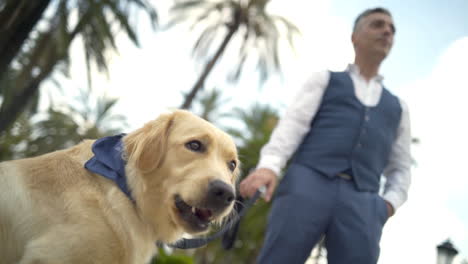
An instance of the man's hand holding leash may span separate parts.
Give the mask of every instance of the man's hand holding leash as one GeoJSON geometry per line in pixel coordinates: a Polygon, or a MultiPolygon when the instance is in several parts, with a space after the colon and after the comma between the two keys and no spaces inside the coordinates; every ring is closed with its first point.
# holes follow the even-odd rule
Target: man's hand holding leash
{"type": "Polygon", "coordinates": [[[266,185],[266,192],[263,196],[264,200],[268,202],[271,200],[273,193],[277,185],[277,177],[276,173],[269,169],[265,168],[259,168],[250,173],[240,184],[240,192],[243,197],[252,197],[259,188],[266,185]]]}

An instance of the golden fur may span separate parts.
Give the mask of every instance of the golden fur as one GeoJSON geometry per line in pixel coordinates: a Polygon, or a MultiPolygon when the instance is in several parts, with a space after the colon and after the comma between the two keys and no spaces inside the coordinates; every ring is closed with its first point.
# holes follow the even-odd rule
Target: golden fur
{"type": "MultiPolygon", "coordinates": [[[[179,110],[162,116],[124,137],[127,180],[134,198],[135,204],[111,181],[84,168],[84,163],[92,157],[91,147],[94,141],[87,140],[71,148],[32,158],[0,163],[0,263],[69,263],[147,263],[156,252],[155,241],[170,243],[181,238],[184,233],[197,234],[205,230],[194,230],[181,214],[174,202],[174,196],[179,195],[189,206],[202,206],[211,181],[220,180],[234,190],[235,181],[240,168],[231,166],[238,162],[235,144],[229,136],[206,121],[186,111],[179,110]],[[204,146],[204,151],[194,151],[187,147],[187,143],[195,140],[204,146]]],[[[232,202],[213,214],[212,221],[220,221],[229,214],[233,206],[232,202]]]]}

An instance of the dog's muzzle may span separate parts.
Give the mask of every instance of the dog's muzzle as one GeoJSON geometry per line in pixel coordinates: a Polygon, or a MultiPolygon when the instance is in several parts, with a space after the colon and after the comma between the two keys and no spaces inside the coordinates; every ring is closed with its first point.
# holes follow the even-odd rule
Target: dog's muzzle
{"type": "Polygon", "coordinates": [[[194,232],[201,232],[206,230],[209,226],[210,222],[223,213],[230,206],[231,206],[235,198],[234,191],[230,185],[219,180],[215,180],[210,182],[204,198],[194,204],[190,204],[184,200],[180,195],[175,195],[175,204],[180,216],[188,225],[187,227],[194,232]]]}

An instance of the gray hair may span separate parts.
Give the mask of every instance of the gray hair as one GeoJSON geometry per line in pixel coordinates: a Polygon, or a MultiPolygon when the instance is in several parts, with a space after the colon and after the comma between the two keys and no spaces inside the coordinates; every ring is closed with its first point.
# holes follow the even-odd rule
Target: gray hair
{"type": "Polygon", "coordinates": [[[357,28],[357,26],[361,20],[371,14],[378,13],[382,13],[387,15],[391,17],[392,16],[389,10],[386,9],[381,7],[378,7],[374,8],[368,9],[359,14],[358,16],[355,20],[353,27],[353,32],[355,32],[357,28]]]}

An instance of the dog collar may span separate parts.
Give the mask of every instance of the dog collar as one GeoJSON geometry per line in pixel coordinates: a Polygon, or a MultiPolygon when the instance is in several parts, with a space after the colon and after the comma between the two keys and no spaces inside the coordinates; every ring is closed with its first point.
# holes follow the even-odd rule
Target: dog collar
{"type": "Polygon", "coordinates": [[[95,141],[92,146],[93,157],[85,163],[84,167],[88,170],[92,172],[100,175],[115,182],[119,188],[130,200],[134,201],[128,186],[125,171],[125,162],[122,157],[123,153],[123,146],[122,139],[125,134],[118,135],[101,138],[95,141]]]}

